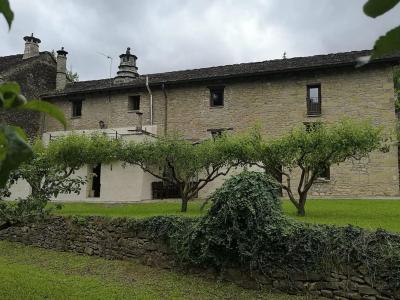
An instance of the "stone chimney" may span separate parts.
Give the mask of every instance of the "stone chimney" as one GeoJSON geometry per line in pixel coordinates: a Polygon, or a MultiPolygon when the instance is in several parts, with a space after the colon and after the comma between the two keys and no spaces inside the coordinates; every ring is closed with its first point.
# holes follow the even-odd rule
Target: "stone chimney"
{"type": "Polygon", "coordinates": [[[129,82],[138,77],[138,73],[137,71],[138,69],[136,65],[137,56],[134,55],[130,53],[130,48],[128,47],[126,51],[126,53],[120,55],[120,61],[119,70],[117,73],[117,75],[114,80],[115,83],[120,83],[129,82]]]}
{"type": "Polygon", "coordinates": [[[67,59],[66,55],[69,53],[63,49],[65,48],[63,46],[61,49],[57,51],[57,66],[56,85],[56,90],[63,90],[65,87],[67,82],[66,69],[66,63],[67,59]]]}
{"type": "Polygon", "coordinates": [[[32,36],[26,36],[23,38],[25,42],[25,47],[23,57],[23,59],[27,59],[33,57],[39,56],[39,44],[41,41],[41,40],[33,36],[33,32],[31,35],[32,36]]]}

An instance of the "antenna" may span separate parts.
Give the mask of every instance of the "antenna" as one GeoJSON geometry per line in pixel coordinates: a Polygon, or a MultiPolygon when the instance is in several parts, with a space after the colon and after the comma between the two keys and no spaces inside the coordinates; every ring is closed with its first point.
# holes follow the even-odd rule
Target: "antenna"
{"type": "Polygon", "coordinates": [[[99,52],[96,53],[105,57],[110,60],[109,76],[110,80],[112,77],[112,68],[113,58],[109,55],[99,52]]]}

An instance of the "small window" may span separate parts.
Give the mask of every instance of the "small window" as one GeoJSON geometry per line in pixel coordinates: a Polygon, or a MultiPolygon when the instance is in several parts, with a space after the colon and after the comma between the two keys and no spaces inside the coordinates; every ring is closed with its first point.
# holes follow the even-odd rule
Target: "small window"
{"type": "Polygon", "coordinates": [[[224,104],[224,87],[210,87],[210,106],[214,107],[223,106],[224,104]]]}
{"type": "Polygon", "coordinates": [[[82,100],[76,100],[72,101],[72,117],[80,117],[82,114],[82,100]]]}
{"type": "Polygon", "coordinates": [[[212,137],[214,141],[215,139],[220,137],[227,131],[233,130],[233,128],[219,128],[217,129],[208,129],[207,131],[211,133],[211,137],[212,137]]]}
{"type": "Polygon", "coordinates": [[[320,84],[317,84],[313,85],[308,85],[307,88],[307,100],[306,98],[307,104],[307,114],[311,116],[316,116],[321,115],[321,86],[320,84]]]}
{"type": "Polygon", "coordinates": [[[330,166],[328,165],[323,166],[320,170],[319,170],[317,175],[317,179],[330,180],[330,166]]]}
{"type": "Polygon", "coordinates": [[[128,102],[128,110],[131,111],[139,111],[140,109],[140,95],[135,95],[137,96],[130,96],[128,102]]]}

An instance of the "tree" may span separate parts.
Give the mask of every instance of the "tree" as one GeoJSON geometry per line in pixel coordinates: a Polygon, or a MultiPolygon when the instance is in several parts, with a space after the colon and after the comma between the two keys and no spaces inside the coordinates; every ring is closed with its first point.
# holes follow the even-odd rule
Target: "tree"
{"type": "Polygon", "coordinates": [[[247,148],[247,160],[265,170],[266,173],[273,174],[280,174],[284,180],[280,184],[282,188],[286,191],[290,200],[296,208],[299,216],[304,216],[308,192],[323,169],[332,165],[340,163],[350,159],[360,159],[367,156],[370,152],[379,149],[382,145],[382,128],[378,128],[365,121],[361,122],[357,122],[346,119],[334,124],[328,125],[317,123],[310,127],[303,127],[294,129],[286,135],[276,139],[268,140],[263,139],[258,131],[252,132],[251,137],[253,147],[247,148]],[[298,169],[301,174],[295,191],[292,185],[294,169],[298,169]]]}
{"type": "MultiPolygon", "coordinates": [[[[82,185],[85,183],[85,179],[73,176],[77,170],[86,164],[92,164],[101,162],[106,163],[113,162],[116,158],[116,154],[120,148],[120,141],[111,139],[105,136],[99,135],[90,136],[76,135],[71,135],[54,140],[46,147],[39,141],[32,146],[34,153],[30,159],[22,164],[15,170],[11,172],[10,180],[8,182],[8,188],[21,179],[25,180],[31,187],[31,194],[25,199],[20,199],[15,202],[4,201],[0,200],[0,230],[36,218],[40,218],[47,214],[48,210],[46,207],[48,202],[52,197],[56,197],[61,193],[79,193],[82,185]]],[[[2,189],[0,193],[4,196],[10,196],[6,189],[2,189]]]]}
{"type": "Polygon", "coordinates": [[[207,140],[194,144],[180,137],[175,136],[161,137],[154,140],[147,140],[140,143],[132,142],[125,145],[120,157],[121,161],[138,166],[155,177],[169,183],[178,185],[181,195],[181,211],[186,213],[187,209],[188,201],[194,198],[198,193],[202,189],[210,182],[221,176],[227,175],[230,170],[239,164],[235,154],[240,145],[240,140],[232,136],[224,135],[213,140],[207,140]]]}

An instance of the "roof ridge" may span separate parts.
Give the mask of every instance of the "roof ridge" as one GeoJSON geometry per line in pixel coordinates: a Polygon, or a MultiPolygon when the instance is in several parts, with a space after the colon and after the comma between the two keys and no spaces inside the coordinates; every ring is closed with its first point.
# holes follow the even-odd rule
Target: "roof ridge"
{"type": "MultiPolygon", "coordinates": [[[[231,64],[211,66],[196,68],[192,68],[175,70],[164,72],[141,74],[140,73],[139,78],[142,77],[151,76],[166,75],[174,73],[181,72],[198,71],[217,68],[231,67],[247,65],[267,63],[268,62],[272,62],[287,61],[305,58],[313,58],[320,57],[320,58],[334,55],[353,54],[366,52],[370,52],[373,50],[367,49],[363,50],[357,50],[341,52],[333,52],[325,54],[321,54],[305,56],[299,56],[288,58],[281,58],[268,60],[258,61],[247,62],[231,64]]],[[[85,82],[92,82],[104,80],[110,80],[110,78],[99,78],[101,79],[96,79],[79,81],[80,83],[85,82]]]]}

